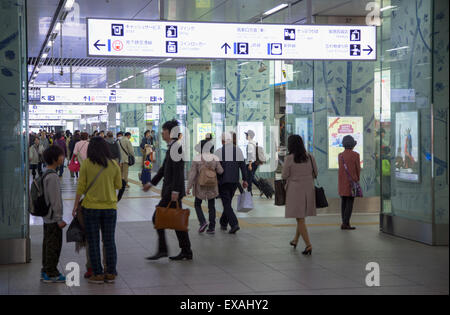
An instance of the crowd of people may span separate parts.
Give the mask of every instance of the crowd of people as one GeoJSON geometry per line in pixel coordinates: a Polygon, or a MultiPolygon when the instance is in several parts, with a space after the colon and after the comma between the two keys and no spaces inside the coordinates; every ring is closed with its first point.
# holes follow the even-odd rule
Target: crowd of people
{"type": "MultiPolygon", "coordinates": [[[[62,219],[63,212],[59,177],[63,174],[64,159],[76,157],[81,165],[79,174],[71,174],[78,177],[78,185],[72,215],[82,220],[86,237],[87,270],[85,277],[92,283],[113,283],[117,275],[117,251],[115,243],[115,233],[117,218],[117,203],[120,198],[116,194],[117,190],[123,190],[128,180],[128,168],[134,160],[134,150],[130,142],[130,134],[119,132],[116,140],[111,132],[98,132],[89,137],[87,133],[76,131],[74,135],[58,133],[48,138],[44,132],[34,137],[30,147],[30,169],[43,174],[39,163],[45,163],[50,176],[45,177],[46,197],[52,209],[44,220],[43,264],[41,278],[45,282],[62,282],[66,279],[57,269],[62,243],[62,229],[67,225],[62,219]]],[[[157,208],[173,207],[182,208],[182,199],[192,193],[195,198],[195,208],[200,226],[198,233],[214,234],[216,226],[216,199],[221,199],[223,212],[219,220],[220,229],[234,235],[241,229],[232,205],[232,201],[238,188],[252,192],[256,169],[265,161],[259,157],[260,146],[254,141],[255,133],[251,129],[246,132],[248,142],[246,158],[236,143],[236,134],[225,132],[222,136],[222,147],[215,150],[213,137],[209,135],[196,146],[196,153],[185,185],[185,161],[174,153],[183,154],[180,142],[179,123],[175,119],[162,124],[161,138],[167,143],[168,148],[160,168],[155,176],[142,181],[143,191],[147,192],[162,181],[161,198],[157,208]],[[207,202],[209,217],[207,222],[201,207],[203,201],[207,202]]],[[[288,153],[283,164],[282,177],[285,181],[286,200],[285,217],[298,220],[296,232],[290,245],[296,248],[301,236],[305,244],[304,255],[312,255],[312,244],[308,234],[305,218],[316,215],[316,196],[314,179],[318,177],[318,169],[314,156],[307,152],[301,136],[293,135],[288,138],[288,153]]],[[[339,155],[339,193],[342,198],[342,230],[354,230],[350,223],[355,195],[353,185],[359,182],[360,170],[360,155],[353,150],[357,142],[349,135],[342,140],[345,151],[339,155]]],[[[188,231],[176,230],[176,234],[180,250],[179,255],[168,257],[172,260],[192,260],[194,256],[188,231]]],[[[143,157],[141,178],[144,178],[145,167],[154,160],[154,135],[147,130],[140,146],[143,157]]],[[[156,260],[169,256],[165,230],[157,229],[157,252],[145,259],[156,260]]],[[[152,218],[154,224],[157,211],[152,218]]]]}

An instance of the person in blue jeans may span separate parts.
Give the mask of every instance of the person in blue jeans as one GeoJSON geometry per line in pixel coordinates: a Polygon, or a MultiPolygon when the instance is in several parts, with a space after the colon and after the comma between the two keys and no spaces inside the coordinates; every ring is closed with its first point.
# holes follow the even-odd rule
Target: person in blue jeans
{"type": "Polygon", "coordinates": [[[87,159],[83,161],[80,172],[76,197],[74,205],[73,216],[77,215],[78,205],[82,195],[85,195],[82,204],[82,215],[84,222],[88,246],[89,256],[91,262],[93,274],[88,281],[95,284],[108,283],[113,283],[117,275],[116,267],[117,263],[117,254],[115,240],[115,233],[117,217],[117,201],[116,190],[122,189],[122,181],[120,169],[116,161],[112,159],[107,142],[102,137],[93,137],[89,143],[87,154],[87,159]],[[99,232],[101,232],[105,254],[107,270],[103,270],[101,256],[100,241],[99,232]]]}

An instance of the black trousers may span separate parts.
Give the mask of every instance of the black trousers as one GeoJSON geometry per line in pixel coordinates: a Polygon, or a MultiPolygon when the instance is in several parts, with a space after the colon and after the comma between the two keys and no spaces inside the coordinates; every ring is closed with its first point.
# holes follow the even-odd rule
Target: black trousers
{"type": "Polygon", "coordinates": [[[44,224],[44,237],[43,241],[42,262],[42,271],[46,273],[50,277],[57,277],[60,273],[57,268],[59,261],[62,245],[63,238],[62,234],[62,230],[56,222],[51,224],[44,224]]]}
{"type": "MultiPolygon", "coordinates": [[[[179,246],[184,254],[188,254],[192,253],[190,240],[188,232],[180,231],[175,231],[177,238],[179,242],[179,246]]],[[[157,230],[158,238],[158,252],[168,252],[167,242],[165,235],[165,229],[160,229],[162,230],[157,230]]],[[[172,207],[176,207],[175,202],[169,200],[162,199],[156,207],[167,207],[170,202],[172,207]]],[[[152,220],[155,224],[156,210],[155,212],[152,220]]],[[[182,207],[182,203],[179,199],[179,206],[182,207]]]]}
{"type": "Polygon", "coordinates": [[[353,209],[354,201],[355,198],[353,197],[348,197],[342,196],[341,199],[341,207],[342,217],[342,221],[344,225],[350,225],[350,221],[353,209]]]}
{"type": "Polygon", "coordinates": [[[43,173],[42,168],[42,163],[40,162],[37,164],[30,164],[30,168],[32,172],[32,175],[33,179],[35,178],[36,174],[36,169],[37,171],[39,176],[42,176],[43,173]]]}
{"type": "Polygon", "coordinates": [[[226,184],[219,185],[219,193],[222,200],[224,210],[220,219],[221,226],[225,227],[229,224],[232,228],[233,227],[238,225],[238,220],[232,208],[232,201],[236,190],[238,186],[236,183],[228,183],[226,184]]]}
{"type": "MultiPolygon", "coordinates": [[[[248,188],[247,190],[252,193],[252,184],[256,184],[254,185],[259,189],[260,189],[258,183],[255,178],[255,175],[258,168],[259,167],[255,164],[252,165],[252,169],[250,172],[249,168],[249,164],[248,163],[246,167],[247,171],[248,188]]],[[[242,194],[242,191],[241,192],[242,194]]]]}
{"type": "MultiPolygon", "coordinates": [[[[209,216],[209,229],[213,230],[214,228],[215,230],[216,220],[216,219],[215,198],[209,200],[207,200],[208,204],[209,216]]],[[[195,198],[195,204],[194,204],[198,219],[199,219],[200,225],[206,224],[206,220],[201,206],[203,200],[199,199],[200,198],[195,198]]]]}

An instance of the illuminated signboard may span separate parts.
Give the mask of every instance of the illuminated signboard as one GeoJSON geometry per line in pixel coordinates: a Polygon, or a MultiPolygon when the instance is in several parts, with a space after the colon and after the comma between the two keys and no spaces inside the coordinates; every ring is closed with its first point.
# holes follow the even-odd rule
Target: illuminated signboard
{"type": "Polygon", "coordinates": [[[80,115],[95,115],[106,114],[108,113],[107,109],[107,105],[88,105],[90,106],[82,105],[29,105],[29,114],[49,114],[64,115],[68,114],[73,115],[71,114],[80,115]]]}
{"type": "Polygon", "coordinates": [[[66,123],[66,121],[62,120],[29,120],[29,126],[64,126],[66,123]]]}
{"type": "Polygon", "coordinates": [[[87,38],[88,56],[127,57],[197,58],[218,59],[247,59],[296,60],[376,60],[377,56],[376,47],[376,26],[286,25],[261,24],[207,23],[196,22],[119,20],[105,19],[87,19],[87,38]]]}
{"type": "Polygon", "coordinates": [[[40,103],[156,103],[154,104],[164,103],[164,89],[100,89],[78,88],[41,88],[40,99],[40,103]]]}
{"type": "Polygon", "coordinates": [[[77,120],[81,119],[81,115],[72,114],[62,115],[42,114],[29,114],[29,119],[32,120],[77,120]]]}

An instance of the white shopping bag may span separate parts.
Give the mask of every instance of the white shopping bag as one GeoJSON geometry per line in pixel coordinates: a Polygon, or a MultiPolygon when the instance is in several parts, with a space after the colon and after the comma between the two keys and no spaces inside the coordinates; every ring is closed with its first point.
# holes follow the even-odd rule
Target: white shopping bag
{"type": "Polygon", "coordinates": [[[252,210],[253,210],[254,206],[252,196],[250,192],[246,191],[243,192],[243,193],[238,196],[237,205],[237,211],[240,212],[246,213],[252,210]]]}

